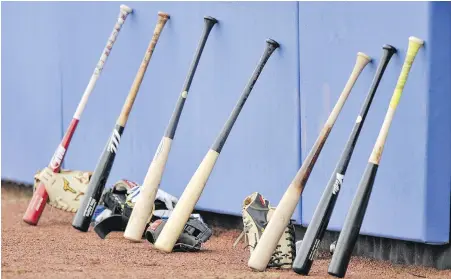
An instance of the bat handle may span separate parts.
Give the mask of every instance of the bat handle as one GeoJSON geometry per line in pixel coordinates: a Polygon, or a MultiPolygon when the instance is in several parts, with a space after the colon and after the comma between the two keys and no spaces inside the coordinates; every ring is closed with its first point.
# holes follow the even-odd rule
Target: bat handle
{"type": "Polygon", "coordinates": [[[145,74],[149,63],[162,31],[166,23],[170,18],[169,14],[159,11],[158,16],[157,24],[154,30],[152,38],[146,50],[145,56],[144,56],[137,74],[134,80],[128,95],[117,122],[118,125],[125,127],[127,121],[135,100],[145,74]]]}
{"type": "Polygon", "coordinates": [[[127,17],[133,10],[125,5],[120,5],[120,12],[113,30],[109,37],[106,45],[103,50],[100,58],[97,64],[86,88],[81,100],[78,105],[73,117],[79,120],[86,106],[88,99],[92,92],[108,58],[113,48],[113,46],[116,41],[120,31],[127,17]]]}
{"type": "Polygon", "coordinates": [[[205,16],[204,18],[206,34],[208,34],[216,23],[218,23],[218,21],[217,19],[210,16],[205,16]]]}
{"type": "Polygon", "coordinates": [[[267,62],[271,56],[274,51],[280,46],[279,43],[272,39],[266,39],[266,47],[264,52],[260,59],[260,60],[245,88],[243,93],[238,101],[224,127],[214,143],[211,148],[217,152],[220,153],[230,133],[232,128],[240,113],[252,90],[260,75],[267,62]]]}
{"type": "Polygon", "coordinates": [[[181,114],[187,97],[198,65],[205,46],[210,33],[213,27],[218,21],[218,20],[210,16],[205,16],[204,21],[205,25],[204,30],[188,72],[187,76],[185,80],[181,94],[178,99],[175,109],[171,117],[167,128],[165,132],[165,136],[171,139],[174,138],[181,114]]]}
{"type": "MultiPolygon", "coordinates": [[[[188,73],[185,83],[183,87],[182,94],[187,94],[190,88],[193,79],[204,48],[210,33],[215,24],[219,21],[211,16],[207,16],[203,18],[205,24],[204,31],[198,46],[188,73]]],[[[182,100],[186,99],[185,95],[182,100]]]]}
{"type": "Polygon", "coordinates": [[[414,61],[419,50],[423,45],[424,41],[418,38],[414,37],[409,37],[409,43],[406,57],[393,94],[383,123],[381,129],[370,157],[369,162],[376,164],[380,162],[384,147],[395,111],[399,102],[405,85],[410,72],[411,67],[414,61]]]}

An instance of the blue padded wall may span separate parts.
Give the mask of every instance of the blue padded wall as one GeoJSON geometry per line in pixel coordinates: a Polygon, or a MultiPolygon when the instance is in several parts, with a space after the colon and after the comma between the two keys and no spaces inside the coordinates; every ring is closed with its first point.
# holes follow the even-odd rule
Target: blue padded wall
{"type": "Polygon", "coordinates": [[[46,3],[31,5],[27,3],[9,3],[2,3],[2,49],[1,53],[2,81],[1,85],[2,101],[2,178],[12,179],[24,182],[31,182],[37,169],[46,166],[50,160],[60,140],[61,134],[61,112],[62,66],[60,62],[56,26],[58,26],[58,19],[54,17],[53,8],[54,4],[46,3]]]}
{"type": "MultiPolygon", "coordinates": [[[[376,139],[405,57],[409,35],[417,36],[427,41],[414,64],[389,134],[362,231],[365,234],[439,244],[449,242],[451,167],[451,60],[451,12],[450,3],[389,3],[240,2],[125,2],[135,10],[126,20],[83,115],[66,158],[64,168],[93,170],[113,127],[135,76],[153,32],[159,10],[168,12],[171,16],[162,34],[150,63],[124,133],[108,185],[123,177],[141,183],[171,115],[203,29],[203,16],[212,15],[220,21],[213,29],[205,48],[182,115],[161,187],[170,193],[179,196],[223,126],[265,48],[265,39],[274,38],[282,45],[270,58],[234,127],[198,204],[198,208],[239,215],[243,198],[255,191],[260,192],[276,206],[309,151],[349,77],[358,51],[365,52],[375,60],[363,71],[332,131],[307,184],[298,210],[293,217],[300,223],[308,225],[321,194],[340,156],[369,87],[381,56],[383,44],[390,43],[400,51],[390,62],[375,98],[351,161],[329,230],[340,229],[376,139]]],[[[2,2],[2,177],[31,183],[34,172],[47,164],[67,127],[115,23],[120,2],[54,2],[50,3],[2,2]]]]}
{"type": "Polygon", "coordinates": [[[427,151],[425,160],[427,163],[427,173],[424,187],[426,192],[425,201],[426,204],[424,213],[426,221],[425,229],[425,241],[433,243],[440,243],[442,239],[448,240],[450,224],[451,168],[451,2],[435,2],[430,4],[430,13],[429,17],[430,25],[429,45],[428,49],[429,61],[428,77],[429,81],[429,85],[427,107],[428,114],[427,151]]]}
{"type": "MultiPolygon", "coordinates": [[[[223,126],[251,75],[266,45],[265,40],[270,37],[280,42],[282,46],[271,57],[234,127],[198,204],[199,208],[239,214],[244,197],[258,190],[272,201],[276,201],[299,167],[298,88],[297,59],[297,3],[157,3],[129,2],[135,12],[126,21],[83,115],[66,158],[65,168],[93,169],[113,127],[142,59],[153,32],[159,10],[169,12],[171,17],[160,38],[129,119],[108,184],[124,177],[139,182],[143,179],[181,90],[203,28],[203,16],[212,15],[221,22],[213,29],[204,51],[185,106],[161,186],[164,190],[179,196],[223,126]],[[267,21],[275,16],[278,21],[267,21]]],[[[64,126],[68,124],[115,22],[120,3],[53,3],[49,9],[61,19],[53,44],[60,45],[64,126]],[[83,20],[79,20],[78,14],[83,14],[83,20]]],[[[36,168],[45,164],[31,158],[36,168]]],[[[39,4],[12,4],[8,6],[35,5],[39,4]]],[[[22,178],[29,181],[31,176],[27,174],[22,178]]],[[[56,59],[52,54],[46,59],[56,59]]],[[[51,142],[57,145],[57,138],[51,142]]]]}
{"type": "MultiPolygon", "coordinates": [[[[361,51],[371,56],[374,61],[362,73],[335,125],[313,171],[302,197],[302,220],[304,225],[308,225],[317,204],[343,149],[370,85],[381,56],[383,44],[391,44],[399,50],[389,64],[377,92],[355,149],[329,226],[330,230],[340,230],[366,165],[384,118],[406,54],[409,36],[416,36],[426,40],[425,47],[420,50],[411,71],[389,133],[361,233],[385,237],[435,243],[444,243],[449,241],[449,208],[450,178],[449,157],[444,159],[445,167],[436,169],[440,174],[436,181],[440,186],[435,187],[425,182],[435,180],[428,175],[428,166],[433,166],[426,154],[436,151],[435,142],[450,142],[449,130],[445,130],[443,140],[428,136],[439,131],[434,128],[435,123],[428,123],[430,101],[444,102],[446,93],[449,101],[449,90],[442,93],[442,98],[435,96],[431,97],[429,72],[434,66],[431,54],[431,47],[443,48],[434,44],[429,26],[431,18],[429,4],[425,2],[407,3],[301,3],[299,8],[300,30],[300,51],[301,133],[302,151],[309,150],[345,84],[353,67],[357,52],[361,51]],[[428,208],[432,199],[438,195],[443,196],[434,200],[435,205],[433,209],[428,208]],[[437,226],[428,226],[431,221],[437,226]]],[[[449,114],[444,108],[449,106],[449,102],[441,104],[441,113],[446,119],[442,123],[450,123],[449,114]]],[[[440,79],[433,88],[449,88],[449,81],[440,79]]],[[[445,153],[449,156],[449,143],[445,153]]],[[[443,45],[444,51],[450,50],[443,45]]]]}

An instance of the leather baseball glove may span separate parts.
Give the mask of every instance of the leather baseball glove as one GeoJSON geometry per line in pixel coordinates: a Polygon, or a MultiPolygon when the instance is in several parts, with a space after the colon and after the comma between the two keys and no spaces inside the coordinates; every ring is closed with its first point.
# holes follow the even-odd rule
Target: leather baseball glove
{"type": "MultiPolygon", "coordinates": [[[[239,238],[235,241],[234,246],[238,243],[242,236],[245,236],[245,240],[251,254],[253,252],[271,217],[275,210],[275,207],[271,207],[269,201],[264,198],[260,193],[255,192],[244,199],[242,211],[244,229],[239,238]]],[[[273,267],[278,268],[291,268],[294,260],[296,251],[295,242],[295,231],[293,222],[290,219],[290,222],[279,241],[277,246],[268,264],[269,268],[273,267]]]]}
{"type": "Polygon", "coordinates": [[[80,205],[80,202],[85,192],[92,175],[92,172],[71,170],[62,170],[58,173],[54,173],[51,168],[46,167],[35,174],[33,192],[41,182],[44,184],[49,197],[48,204],[61,210],[75,213],[78,209],[80,205]]]}

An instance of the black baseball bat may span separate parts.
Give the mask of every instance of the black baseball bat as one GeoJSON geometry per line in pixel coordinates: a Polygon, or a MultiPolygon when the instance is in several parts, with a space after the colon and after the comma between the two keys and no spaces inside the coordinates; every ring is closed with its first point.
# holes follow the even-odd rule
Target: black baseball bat
{"type": "Polygon", "coordinates": [[[367,96],[364,102],[340,159],[330,179],[328,184],[323,193],[321,199],[316,208],[312,219],[309,225],[299,248],[296,253],[296,257],[293,263],[293,269],[297,274],[308,275],[320,243],[328,226],[337,198],[343,182],[344,177],[365,120],[376,92],[385,70],[392,56],[396,53],[396,49],[390,45],[383,45],[383,54],[367,96]]]}
{"type": "Polygon", "coordinates": [[[151,40],[148,46],[143,60],[135,78],[111,136],[106,145],[94,171],[84,196],[80,203],[80,206],[73,219],[72,226],[78,230],[86,232],[89,228],[94,211],[98,204],[113,165],[119,143],[127,121],[146,71],[150,60],[161,33],[169,17],[166,13],[158,12],[158,21],[151,40]]]}
{"type": "Polygon", "coordinates": [[[359,234],[370,198],[380,161],[388,133],[395,112],[399,102],[413,62],[424,41],[415,37],[409,37],[409,45],[403,67],[398,79],[396,87],[392,97],[382,126],[380,130],[379,134],[363,176],[359,184],[357,191],[347,215],[328,269],[328,274],[341,278],[345,276],[352,253],[359,234]]]}

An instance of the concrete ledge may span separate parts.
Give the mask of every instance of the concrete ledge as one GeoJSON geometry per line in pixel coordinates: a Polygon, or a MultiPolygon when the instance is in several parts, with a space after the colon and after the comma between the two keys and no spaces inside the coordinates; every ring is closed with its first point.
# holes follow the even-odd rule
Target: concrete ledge
{"type": "MultiPolygon", "coordinates": [[[[443,245],[431,245],[407,241],[360,235],[353,253],[354,256],[361,256],[381,260],[391,261],[391,263],[433,267],[442,270],[447,269],[451,269],[451,244],[443,245]]],[[[340,232],[327,231],[320,245],[320,251],[325,252],[329,251],[330,244],[337,240],[340,232]]],[[[306,227],[296,226],[296,235],[297,239],[302,239],[306,231],[306,227]]]]}

